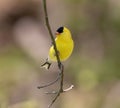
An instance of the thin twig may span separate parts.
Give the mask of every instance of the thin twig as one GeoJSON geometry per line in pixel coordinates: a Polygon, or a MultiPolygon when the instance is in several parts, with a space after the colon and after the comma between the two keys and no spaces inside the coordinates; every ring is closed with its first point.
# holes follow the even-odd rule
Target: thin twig
{"type": "Polygon", "coordinates": [[[72,85],[68,88],[66,90],[65,88],[63,92],[65,92],[69,91],[73,89],[74,85],[72,85]]]}
{"type": "Polygon", "coordinates": [[[54,84],[60,79],[60,75],[58,75],[58,77],[53,81],[47,84],[42,86],[38,86],[37,88],[39,89],[44,88],[50,86],[54,84]]]}
{"type": "Polygon", "coordinates": [[[60,76],[61,74],[60,79],[61,79],[60,83],[60,87],[59,91],[55,97],[52,101],[50,105],[49,104],[49,108],[51,107],[60,95],[63,91],[63,78],[64,74],[63,76],[64,69],[59,57],[57,48],[54,37],[52,33],[51,28],[49,22],[48,15],[47,11],[46,0],[43,0],[44,9],[45,17],[46,25],[48,29],[51,39],[52,43],[53,44],[56,56],[58,65],[60,72],[60,76]]]}
{"type": "Polygon", "coordinates": [[[48,107],[49,108],[53,105],[60,95],[62,93],[70,90],[74,87],[73,86],[72,84],[68,89],[64,90],[63,91],[63,86],[64,72],[64,67],[60,60],[58,52],[56,43],[53,35],[51,29],[49,22],[48,15],[47,11],[46,0],[43,0],[44,11],[45,15],[45,19],[46,25],[50,35],[52,43],[54,47],[55,52],[58,65],[59,71],[60,71],[57,79],[54,81],[46,85],[44,85],[37,88],[42,88],[47,87],[53,84],[59,80],[60,78],[60,87],[58,91],[59,92],[54,91],[50,93],[48,92],[45,93],[48,94],[56,94],[56,95],[48,107]]]}
{"type": "Polygon", "coordinates": [[[45,94],[57,94],[59,92],[57,91],[54,91],[50,92],[45,92],[45,94]]]}
{"type": "MultiPolygon", "coordinates": [[[[63,91],[63,88],[61,92],[61,88],[55,97],[52,101],[50,105],[47,107],[49,108],[53,105],[56,100],[57,100],[61,93],[66,92],[70,90],[75,86],[73,85],[72,84],[69,88],[64,90],[63,91]]],[[[56,94],[55,90],[52,94],[56,94]]],[[[48,94],[49,94],[49,93],[48,92],[48,94]]]]}
{"type": "Polygon", "coordinates": [[[60,69],[61,70],[61,74],[60,83],[60,92],[62,93],[64,91],[63,88],[63,84],[64,72],[64,65],[62,63],[60,69]]]}
{"type": "Polygon", "coordinates": [[[46,4],[46,0],[43,0],[44,9],[45,17],[46,25],[48,29],[52,42],[52,43],[54,47],[55,52],[58,64],[58,67],[61,68],[61,63],[58,53],[57,48],[53,34],[51,29],[48,17],[47,8],[46,4]]]}
{"type": "Polygon", "coordinates": [[[50,104],[49,106],[48,104],[48,108],[50,108],[55,102],[58,98],[60,96],[61,92],[59,91],[55,97],[50,104]]]}

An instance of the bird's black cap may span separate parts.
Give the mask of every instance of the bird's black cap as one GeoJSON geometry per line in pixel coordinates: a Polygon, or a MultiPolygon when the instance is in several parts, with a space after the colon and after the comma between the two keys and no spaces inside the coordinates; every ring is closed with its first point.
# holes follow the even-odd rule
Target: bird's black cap
{"type": "Polygon", "coordinates": [[[59,27],[57,30],[58,33],[63,33],[63,31],[64,27],[59,27]]]}

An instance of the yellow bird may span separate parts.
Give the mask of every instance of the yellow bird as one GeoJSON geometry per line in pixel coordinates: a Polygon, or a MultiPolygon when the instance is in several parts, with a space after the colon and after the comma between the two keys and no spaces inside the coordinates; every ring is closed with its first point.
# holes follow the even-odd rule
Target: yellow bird
{"type": "MultiPolygon", "coordinates": [[[[59,54],[60,61],[64,61],[68,59],[70,56],[72,52],[74,47],[74,43],[72,38],[71,33],[68,28],[64,27],[59,27],[56,31],[55,35],[56,33],[55,43],[56,41],[56,45],[58,52],[58,56],[59,54]]],[[[49,69],[51,64],[51,62],[57,62],[56,54],[54,48],[53,44],[50,48],[49,52],[48,57],[45,63],[40,66],[47,68],[45,69],[49,69]]]]}

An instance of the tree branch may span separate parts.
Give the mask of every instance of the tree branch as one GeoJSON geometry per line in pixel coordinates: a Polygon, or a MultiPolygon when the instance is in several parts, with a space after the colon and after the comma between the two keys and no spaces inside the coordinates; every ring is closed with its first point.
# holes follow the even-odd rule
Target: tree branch
{"type": "Polygon", "coordinates": [[[59,69],[61,68],[61,63],[58,53],[57,48],[53,34],[51,29],[48,17],[47,8],[46,4],[46,0],[43,0],[43,3],[45,16],[46,25],[48,29],[51,39],[52,43],[53,44],[56,55],[57,60],[59,69]]]}
{"type": "Polygon", "coordinates": [[[48,107],[49,108],[53,105],[60,95],[61,93],[66,92],[72,89],[73,87],[73,85],[71,85],[68,89],[64,90],[63,89],[64,72],[64,67],[60,60],[57,48],[55,40],[53,35],[51,29],[49,22],[48,15],[47,11],[46,0],[43,0],[44,11],[45,15],[45,19],[46,25],[50,35],[52,43],[53,44],[56,56],[58,66],[59,70],[59,74],[55,81],[52,82],[48,84],[41,86],[38,87],[38,89],[42,88],[47,87],[54,84],[55,83],[59,80],[60,80],[60,86],[58,91],[56,92],[57,91],[50,92],[52,93],[46,92],[46,94],[55,94],[56,94],[56,95],[48,107]]]}
{"type": "Polygon", "coordinates": [[[47,84],[42,86],[38,86],[37,88],[39,89],[47,87],[52,85],[56,83],[60,78],[59,74],[56,79],[53,81],[47,84]]]}

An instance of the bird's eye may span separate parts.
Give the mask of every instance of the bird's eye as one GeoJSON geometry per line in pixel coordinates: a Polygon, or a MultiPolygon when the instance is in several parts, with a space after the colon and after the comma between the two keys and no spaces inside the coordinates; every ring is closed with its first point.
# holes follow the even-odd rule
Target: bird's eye
{"type": "Polygon", "coordinates": [[[57,30],[58,33],[62,33],[63,31],[63,27],[59,27],[57,30]]]}

